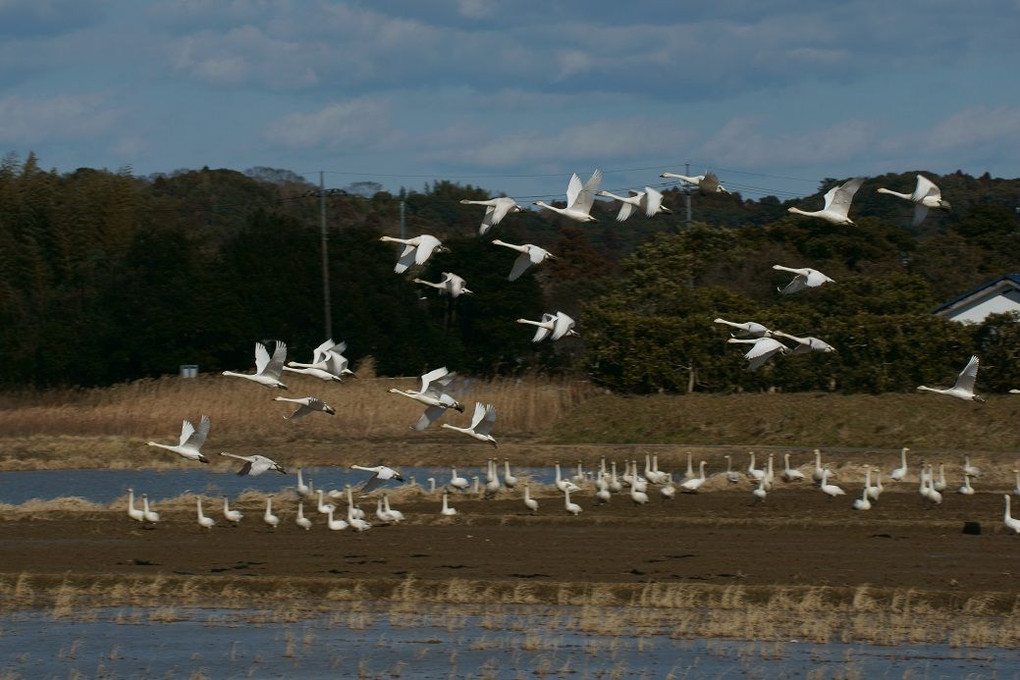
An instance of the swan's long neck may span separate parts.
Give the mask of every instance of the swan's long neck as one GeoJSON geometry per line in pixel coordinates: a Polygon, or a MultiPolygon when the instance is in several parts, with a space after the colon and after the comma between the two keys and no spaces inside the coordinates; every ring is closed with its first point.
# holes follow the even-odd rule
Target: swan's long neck
{"type": "Polygon", "coordinates": [[[789,207],[788,212],[801,215],[812,216],[816,213],[814,212],[805,211],[795,207],[789,207]]]}
{"type": "Polygon", "coordinates": [[[912,195],[893,191],[885,188],[878,188],[876,193],[888,194],[906,200],[912,200],[912,195]]]}

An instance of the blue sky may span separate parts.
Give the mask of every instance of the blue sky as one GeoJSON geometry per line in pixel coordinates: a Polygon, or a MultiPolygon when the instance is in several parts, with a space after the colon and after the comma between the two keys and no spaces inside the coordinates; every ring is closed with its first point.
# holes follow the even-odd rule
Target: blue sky
{"type": "Polygon", "coordinates": [[[732,0],[696,3],[671,1],[393,0],[334,2],[315,0],[0,0],[0,152],[37,153],[43,166],[67,173],[81,166],[115,169],[130,165],[138,175],[209,166],[243,170],[255,166],[281,167],[316,179],[322,169],[331,188],[371,180],[393,190],[443,178],[528,200],[562,197],[571,172],[585,177],[600,167],[610,191],[663,185],[658,173],[715,170],[724,184],[754,199],[770,193],[785,198],[812,193],[822,178],[920,170],[1016,177],[1020,146],[1020,1],[732,0]]]}

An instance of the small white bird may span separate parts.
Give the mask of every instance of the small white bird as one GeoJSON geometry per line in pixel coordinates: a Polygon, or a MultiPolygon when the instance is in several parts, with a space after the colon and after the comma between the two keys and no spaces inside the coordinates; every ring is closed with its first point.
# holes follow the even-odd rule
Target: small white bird
{"type": "Polygon", "coordinates": [[[445,246],[434,236],[427,234],[423,234],[409,239],[404,239],[386,236],[379,237],[381,241],[399,243],[405,246],[394,268],[395,273],[403,273],[412,265],[424,265],[434,253],[450,252],[449,248],[445,246]]]}
{"type": "Polygon", "coordinates": [[[465,279],[457,275],[450,272],[442,272],[443,280],[435,283],[418,278],[413,279],[414,283],[425,285],[438,289],[441,295],[449,295],[453,298],[457,298],[461,295],[469,295],[474,293],[467,288],[465,279]]]}
{"type": "Polygon", "coordinates": [[[771,332],[771,336],[792,340],[795,344],[791,351],[792,354],[804,354],[812,352],[836,352],[835,348],[823,341],[813,336],[799,337],[776,330],[771,332]]]}
{"type": "Polygon", "coordinates": [[[335,415],[335,409],[316,397],[310,396],[298,398],[275,397],[274,401],[288,402],[300,405],[290,416],[284,416],[284,419],[295,420],[299,420],[314,412],[322,412],[331,415],[335,415]]]}
{"type": "Polygon", "coordinates": [[[239,373],[231,371],[222,371],[223,375],[246,379],[271,388],[282,389],[288,389],[279,379],[283,371],[287,350],[286,344],[280,341],[276,341],[272,358],[263,343],[255,342],[255,358],[256,372],[253,374],[239,373]]]}
{"type": "Polygon", "coordinates": [[[499,446],[491,433],[492,428],[496,420],[496,410],[494,405],[476,402],[474,414],[470,426],[465,428],[455,426],[445,423],[441,424],[443,428],[446,428],[461,432],[481,441],[489,443],[495,447],[499,446]]]}
{"type": "Polygon", "coordinates": [[[207,457],[200,453],[200,449],[209,434],[210,426],[209,416],[202,415],[197,431],[190,421],[184,419],[178,445],[161,444],[151,440],[146,445],[160,448],[174,452],[189,460],[193,460],[209,464],[207,457]]]}
{"type": "Polygon", "coordinates": [[[748,361],[747,371],[755,371],[762,367],[771,357],[778,355],[784,355],[789,353],[789,348],[773,338],[744,339],[730,337],[726,343],[737,344],[752,344],[751,348],[744,354],[743,358],[748,361]]]}
{"type": "Polygon", "coordinates": [[[727,325],[737,330],[731,332],[731,337],[746,338],[759,338],[768,336],[772,333],[768,328],[761,324],[754,322],[733,322],[720,318],[715,318],[714,323],[727,325]]]}
{"type": "Polygon", "coordinates": [[[280,522],[279,517],[272,512],[272,497],[267,495],[266,502],[266,508],[263,517],[264,522],[273,529],[276,529],[280,522]]]}
{"type": "Polygon", "coordinates": [[[958,377],[952,388],[933,388],[922,385],[915,388],[919,391],[931,392],[950,396],[965,400],[975,401],[981,403],[985,401],[980,395],[975,394],[974,390],[979,366],[979,360],[976,355],[971,357],[968,363],[958,377]]]}
{"type": "Polygon", "coordinates": [[[448,492],[444,491],[442,495],[442,504],[440,514],[446,516],[452,516],[457,514],[456,509],[449,505],[448,498],[448,492]]]}
{"type": "Polygon", "coordinates": [[[286,469],[278,463],[267,457],[257,454],[249,456],[238,455],[226,452],[221,452],[220,456],[226,456],[245,461],[245,463],[236,474],[240,476],[258,476],[269,470],[273,470],[282,474],[287,474],[286,469]]]}
{"type": "Polygon", "coordinates": [[[582,508],[577,504],[570,500],[570,490],[568,489],[563,490],[564,496],[565,509],[567,513],[577,516],[582,512],[582,508]]]}
{"type": "Polygon", "coordinates": [[[853,178],[842,184],[831,188],[824,196],[824,205],[821,211],[804,211],[794,207],[788,208],[788,212],[801,215],[819,218],[836,225],[854,225],[853,221],[849,219],[848,214],[853,197],[864,182],[864,178],[853,178]]]}
{"type": "Polygon", "coordinates": [[[214,519],[203,514],[202,501],[201,497],[196,497],[197,507],[197,521],[200,526],[205,528],[210,529],[215,525],[214,519]]]}
{"type": "Polygon", "coordinates": [[[312,524],[311,520],[305,517],[303,510],[303,501],[299,501],[297,516],[295,521],[298,526],[306,530],[310,530],[312,524]]]}
{"type": "Polygon", "coordinates": [[[362,493],[368,493],[387,481],[394,480],[403,482],[403,478],[398,471],[390,467],[383,465],[369,467],[357,465],[351,465],[350,468],[374,473],[361,487],[362,493]]]}
{"type": "Polygon", "coordinates": [[[515,281],[528,269],[533,265],[538,265],[548,259],[557,259],[554,255],[547,250],[533,244],[527,243],[518,245],[502,241],[498,239],[494,239],[490,243],[517,251],[520,253],[515,260],[511,270],[507,278],[510,281],[515,281]]]}
{"type": "Polygon", "coordinates": [[[239,511],[230,509],[227,496],[224,496],[223,513],[225,518],[236,525],[240,522],[244,515],[239,511]]]}
{"type": "Polygon", "coordinates": [[[418,391],[389,388],[389,392],[413,399],[427,406],[426,410],[412,428],[418,431],[424,430],[450,407],[462,413],[465,407],[442,389],[450,384],[455,375],[444,366],[421,375],[421,386],[418,391]]]}
{"type": "Polygon", "coordinates": [[[701,193],[705,194],[718,193],[731,193],[720,185],[718,178],[714,172],[707,172],[703,175],[691,176],[667,172],[662,172],[659,177],[678,179],[685,183],[693,185],[697,187],[701,193]]]}
{"type": "Polygon", "coordinates": [[[558,311],[554,314],[544,313],[541,320],[537,321],[522,318],[516,319],[516,323],[537,326],[532,342],[540,342],[548,337],[553,342],[567,336],[580,336],[574,329],[575,322],[573,318],[562,312],[558,311]]]}
{"type": "Polygon", "coordinates": [[[476,200],[462,199],[459,203],[467,205],[483,205],[487,207],[479,229],[479,235],[484,235],[494,226],[500,223],[505,216],[512,213],[523,212],[524,208],[519,205],[515,200],[509,197],[498,197],[488,200],[476,200]]]}
{"type": "Polygon", "coordinates": [[[776,288],[782,294],[787,295],[799,292],[806,289],[820,286],[826,283],[834,282],[835,281],[819,271],[811,268],[791,268],[776,264],[771,267],[775,270],[789,272],[797,275],[785,286],[776,288]]]}
{"type": "Polygon", "coordinates": [[[942,198],[940,190],[932,181],[918,174],[916,178],[915,188],[912,194],[908,194],[897,192],[884,188],[878,188],[876,192],[894,196],[914,203],[914,213],[911,226],[918,226],[928,214],[929,209],[935,209],[947,212],[951,211],[951,204],[942,198]]]}
{"type": "Polygon", "coordinates": [[[597,169],[583,186],[580,179],[575,172],[570,180],[566,194],[566,208],[553,207],[543,201],[536,201],[535,205],[542,207],[579,222],[596,222],[596,219],[589,214],[596,194],[601,184],[602,178],[602,171],[597,169]]]}

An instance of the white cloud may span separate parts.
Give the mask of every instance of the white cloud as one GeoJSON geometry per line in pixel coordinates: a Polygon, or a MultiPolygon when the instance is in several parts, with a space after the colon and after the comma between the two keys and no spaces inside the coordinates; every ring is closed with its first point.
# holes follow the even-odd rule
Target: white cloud
{"type": "Polygon", "coordinates": [[[493,14],[495,10],[495,2],[492,0],[458,0],[457,4],[460,14],[466,18],[473,19],[479,19],[487,17],[493,14]]]}
{"type": "Polygon", "coordinates": [[[14,95],[0,98],[0,141],[19,145],[68,140],[82,140],[108,131],[121,116],[117,109],[109,107],[105,96],[98,94],[78,95],[63,95],[46,98],[27,98],[14,95]]]}
{"type": "Polygon", "coordinates": [[[775,133],[762,130],[763,119],[750,116],[732,118],[707,138],[701,149],[703,157],[715,159],[719,164],[726,164],[738,167],[753,167],[764,168],[786,165],[836,164],[845,162],[866,153],[876,142],[878,135],[877,124],[866,119],[848,119],[827,127],[800,131],[775,133]]]}
{"type": "Polygon", "coordinates": [[[273,122],[265,129],[264,136],[270,143],[291,149],[327,148],[331,149],[352,147],[359,149],[387,147],[396,141],[399,136],[391,127],[389,105],[379,101],[366,99],[335,103],[313,113],[292,113],[273,122]]]}

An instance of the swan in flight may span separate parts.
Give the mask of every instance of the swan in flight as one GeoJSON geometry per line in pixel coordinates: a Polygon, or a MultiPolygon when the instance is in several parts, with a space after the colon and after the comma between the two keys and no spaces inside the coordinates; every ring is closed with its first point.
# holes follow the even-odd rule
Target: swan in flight
{"type": "Polygon", "coordinates": [[[929,209],[935,209],[950,213],[951,209],[950,203],[942,198],[940,190],[932,181],[919,174],[916,177],[916,184],[912,194],[901,193],[884,188],[878,188],[876,192],[894,196],[914,203],[914,213],[911,226],[918,226],[928,214],[929,209]]]}
{"type": "Polygon", "coordinates": [[[554,314],[544,313],[541,320],[537,321],[520,318],[516,320],[517,323],[537,326],[532,342],[539,342],[549,337],[553,342],[567,336],[580,336],[573,328],[575,322],[573,318],[562,312],[558,311],[554,314]]]}
{"type": "Polygon", "coordinates": [[[663,194],[655,189],[646,186],[643,192],[630,191],[628,196],[621,196],[605,190],[598,192],[598,196],[608,197],[622,202],[616,218],[617,221],[625,221],[636,211],[643,212],[647,218],[662,213],[670,214],[672,211],[663,205],[663,194]]]}
{"type": "Polygon", "coordinates": [[[435,283],[418,278],[413,279],[414,283],[425,285],[438,289],[441,295],[450,295],[453,299],[465,294],[469,295],[474,293],[467,288],[465,279],[457,275],[450,272],[442,272],[443,280],[435,283]]]}
{"type": "Polygon", "coordinates": [[[272,528],[276,529],[280,522],[280,519],[277,515],[273,514],[272,507],[272,497],[267,495],[266,502],[266,508],[263,517],[263,521],[272,528]]]}
{"type": "Polygon", "coordinates": [[[205,528],[210,529],[215,525],[215,520],[211,517],[204,515],[202,505],[202,501],[201,497],[196,497],[197,511],[197,521],[200,526],[205,528]]]}
{"type": "Polygon", "coordinates": [[[518,204],[513,198],[507,197],[496,197],[496,198],[485,200],[477,200],[461,199],[460,203],[466,205],[482,205],[486,206],[486,210],[479,228],[479,235],[484,235],[494,226],[500,223],[507,214],[522,212],[526,210],[518,204]]]}
{"type": "Polygon", "coordinates": [[[412,265],[424,265],[434,253],[450,252],[449,248],[445,246],[434,236],[427,234],[423,234],[409,239],[404,239],[386,236],[379,237],[381,241],[399,243],[405,246],[394,268],[395,273],[403,273],[412,265]]]}
{"type": "Polygon", "coordinates": [[[315,349],[313,353],[312,363],[302,363],[294,361],[287,362],[283,370],[309,375],[325,381],[341,382],[344,375],[356,376],[353,371],[349,369],[349,360],[343,356],[346,346],[345,342],[335,343],[332,339],[328,339],[315,349]]]}
{"type": "Polygon", "coordinates": [[[691,176],[667,172],[662,172],[659,177],[678,179],[685,183],[693,185],[697,187],[701,193],[705,194],[716,193],[724,193],[728,194],[732,193],[720,185],[718,178],[714,172],[707,172],[703,175],[691,176]]]}
{"type": "Polygon", "coordinates": [[[183,421],[180,439],[178,445],[170,445],[149,441],[146,445],[160,448],[174,452],[189,460],[193,460],[208,464],[208,458],[201,453],[200,449],[209,434],[210,426],[209,416],[203,415],[197,430],[188,419],[183,421]]]}
{"type": "Polygon", "coordinates": [[[775,270],[789,272],[797,275],[784,287],[776,289],[782,294],[787,295],[799,292],[808,288],[812,288],[820,286],[826,283],[834,282],[835,281],[819,271],[811,268],[791,268],[776,264],[771,267],[775,270]]]}
{"type": "Polygon", "coordinates": [[[142,522],[145,521],[144,511],[135,507],[134,500],[134,493],[132,488],[128,488],[128,507],[127,512],[129,517],[134,520],[142,522]]]}
{"type": "Polygon", "coordinates": [[[308,397],[297,398],[275,397],[274,401],[290,402],[300,405],[290,416],[284,416],[284,419],[295,420],[301,419],[314,412],[323,412],[329,415],[335,415],[335,409],[314,396],[306,396],[308,397]]]}
{"type": "Polygon", "coordinates": [[[972,356],[963,370],[959,375],[953,387],[949,388],[933,388],[922,385],[915,388],[919,391],[939,393],[965,400],[975,401],[982,403],[985,401],[983,397],[974,393],[974,389],[979,366],[979,358],[975,355],[972,356]]]}
{"type": "Polygon", "coordinates": [[[542,201],[536,201],[535,205],[548,209],[578,222],[597,222],[596,218],[591,216],[590,212],[596,194],[602,182],[602,171],[597,169],[583,186],[580,179],[575,172],[570,180],[566,194],[566,208],[555,207],[542,201]]]}
{"type": "Polygon", "coordinates": [[[456,376],[444,366],[433,370],[421,376],[421,386],[418,391],[390,388],[388,392],[408,397],[426,405],[426,410],[412,428],[417,431],[423,431],[451,407],[460,412],[464,412],[464,406],[443,390],[456,376]]]}
{"type": "Polygon", "coordinates": [[[1005,503],[1004,526],[1009,530],[1017,534],[1020,534],[1020,519],[1013,518],[1011,515],[1011,499],[1008,494],[1004,494],[1005,503]]]}
{"type": "Polygon", "coordinates": [[[225,518],[236,525],[240,522],[244,515],[239,511],[230,509],[228,499],[225,495],[223,501],[223,513],[225,518]]]}
{"type": "Polygon", "coordinates": [[[759,338],[771,335],[771,331],[763,325],[755,322],[743,322],[741,323],[728,321],[721,318],[715,318],[714,323],[727,325],[735,329],[731,334],[732,337],[745,338],[759,338]]]}
{"type": "Polygon", "coordinates": [[[776,355],[784,355],[790,352],[789,348],[773,338],[744,339],[731,337],[727,339],[727,343],[736,344],[750,344],[753,346],[744,354],[743,358],[749,362],[747,368],[748,371],[755,371],[762,367],[769,359],[776,355]]]}
{"type": "Polygon", "coordinates": [[[824,205],[822,210],[816,211],[804,211],[794,207],[788,208],[788,212],[801,215],[819,218],[836,225],[854,225],[853,221],[849,219],[848,214],[853,197],[864,182],[864,178],[853,178],[842,184],[831,188],[824,196],[824,205]]]}
{"type": "Polygon", "coordinates": [[[554,255],[547,250],[533,244],[526,243],[519,245],[502,241],[498,239],[494,239],[491,243],[497,245],[505,247],[520,252],[513,265],[511,271],[508,276],[508,281],[515,281],[528,269],[533,265],[537,265],[548,259],[557,259],[554,255]]]}
{"type": "Polygon", "coordinates": [[[287,474],[286,469],[278,463],[267,457],[257,454],[246,456],[239,455],[226,452],[221,452],[220,456],[225,456],[245,461],[244,465],[240,469],[237,473],[238,476],[258,476],[267,471],[272,470],[283,474],[287,474]]]}
{"type": "Polygon", "coordinates": [[[255,342],[255,356],[256,372],[253,374],[239,373],[231,371],[223,371],[222,375],[243,378],[271,388],[288,389],[279,379],[283,371],[287,350],[286,344],[280,341],[276,341],[272,358],[263,343],[255,342]]]}
{"type": "Polygon", "coordinates": [[[443,428],[446,428],[461,432],[481,441],[489,443],[495,447],[499,447],[491,432],[492,428],[496,420],[496,410],[494,405],[476,402],[474,414],[470,426],[465,428],[455,426],[445,423],[441,424],[443,428]]]}
{"type": "Polygon", "coordinates": [[[398,471],[390,467],[382,465],[370,467],[355,465],[351,465],[350,468],[374,473],[361,487],[361,491],[364,493],[370,492],[385,482],[390,480],[405,481],[398,471]]]}
{"type": "Polygon", "coordinates": [[[796,336],[779,331],[774,331],[770,333],[774,337],[784,338],[795,342],[796,344],[791,351],[792,354],[806,354],[814,351],[823,352],[836,352],[835,348],[823,341],[813,336],[801,337],[796,336]]]}

